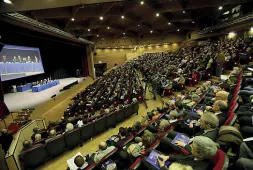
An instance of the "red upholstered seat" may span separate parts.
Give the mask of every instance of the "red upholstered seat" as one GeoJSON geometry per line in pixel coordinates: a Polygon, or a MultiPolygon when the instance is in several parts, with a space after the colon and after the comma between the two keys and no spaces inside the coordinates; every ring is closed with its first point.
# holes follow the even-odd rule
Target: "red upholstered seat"
{"type": "Polygon", "coordinates": [[[223,151],[219,149],[216,154],[211,160],[212,160],[213,164],[215,164],[215,168],[214,166],[213,170],[220,170],[227,169],[229,161],[228,157],[226,155],[223,151]]]}
{"type": "Polygon", "coordinates": [[[223,124],[226,125],[233,125],[237,117],[234,112],[230,111],[227,113],[227,119],[225,123],[223,124]]]}

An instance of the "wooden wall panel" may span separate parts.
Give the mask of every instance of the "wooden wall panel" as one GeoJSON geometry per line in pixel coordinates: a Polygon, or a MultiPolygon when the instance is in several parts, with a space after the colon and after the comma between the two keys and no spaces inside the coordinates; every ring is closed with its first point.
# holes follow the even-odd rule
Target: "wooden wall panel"
{"type": "Polygon", "coordinates": [[[128,49],[97,49],[97,53],[96,57],[94,54],[94,64],[99,63],[100,60],[103,63],[107,63],[107,69],[113,68],[114,64],[120,65],[123,64],[126,60],[126,53],[128,53],[132,50],[128,49]]]}

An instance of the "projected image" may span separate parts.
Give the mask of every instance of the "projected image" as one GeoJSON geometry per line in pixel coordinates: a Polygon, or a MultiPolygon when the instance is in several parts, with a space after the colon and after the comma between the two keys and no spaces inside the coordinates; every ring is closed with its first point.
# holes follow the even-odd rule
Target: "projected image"
{"type": "Polygon", "coordinates": [[[0,53],[0,72],[2,81],[4,81],[23,77],[35,75],[44,73],[44,70],[40,54],[39,48],[26,47],[16,46],[5,45],[0,53]]]}

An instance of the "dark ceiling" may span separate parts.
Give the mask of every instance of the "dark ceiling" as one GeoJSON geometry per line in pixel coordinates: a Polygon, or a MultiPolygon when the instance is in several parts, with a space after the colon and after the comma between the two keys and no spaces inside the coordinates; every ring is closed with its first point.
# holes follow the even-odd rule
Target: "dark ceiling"
{"type": "Polygon", "coordinates": [[[95,36],[106,37],[111,36],[115,36],[115,37],[124,35],[131,36],[141,36],[145,34],[160,34],[175,33],[178,31],[186,33],[191,30],[201,29],[212,24],[213,19],[223,11],[218,10],[218,6],[222,5],[224,9],[240,4],[248,2],[250,0],[143,0],[144,4],[141,4],[141,0],[122,0],[118,2],[112,2],[63,7],[57,8],[37,10],[21,12],[21,13],[36,19],[42,22],[62,29],[76,35],[89,39],[95,36]],[[103,16],[103,20],[99,19],[103,16]],[[71,21],[73,17],[75,21],[71,21]]]}

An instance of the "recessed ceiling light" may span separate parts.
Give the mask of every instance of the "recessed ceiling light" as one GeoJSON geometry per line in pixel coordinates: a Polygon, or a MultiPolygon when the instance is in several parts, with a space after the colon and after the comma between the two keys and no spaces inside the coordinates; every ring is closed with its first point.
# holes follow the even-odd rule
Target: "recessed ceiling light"
{"type": "Polygon", "coordinates": [[[100,16],[100,20],[103,20],[103,18],[104,17],[100,16]]]}
{"type": "Polygon", "coordinates": [[[171,25],[170,21],[168,24],[169,25],[171,25]]]}
{"type": "Polygon", "coordinates": [[[109,25],[107,28],[108,29],[110,29],[109,25]]]}
{"type": "Polygon", "coordinates": [[[124,33],[123,33],[124,35],[126,34],[124,33]]]}
{"type": "Polygon", "coordinates": [[[153,32],[151,29],[150,33],[152,34],[153,32]]]}
{"type": "Polygon", "coordinates": [[[181,30],[177,29],[178,32],[181,30]]]}
{"type": "Polygon", "coordinates": [[[231,32],[230,31],[229,36],[234,36],[236,34],[233,32],[231,32]]]}
{"type": "Polygon", "coordinates": [[[158,13],[156,13],[156,17],[159,17],[160,14],[158,13]]]}
{"type": "Polygon", "coordinates": [[[140,27],[139,23],[138,26],[139,27],[140,27]]]}
{"type": "Polygon", "coordinates": [[[122,14],[121,18],[124,19],[125,18],[122,14]]]}
{"type": "Polygon", "coordinates": [[[88,29],[88,32],[90,32],[90,29],[88,29]]]}
{"type": "Polygon", "coordinates": [[[193,24],[196,22],[192,21],[193,24]]]}
{"type": "Polygon", "coordinates": [[[12,4],[11,0],[4,0],[4,2],[8,4],[12,4]]]}
{"type": "Polygon", "coordinates": [[[96,36],[99,37],[99,35],[96,36]]]}
{"type": "Polygon", "coordinates": [[[71,18],[71,21],[75,21],[75,19],[73,18],[71,18]]]}
{"type": "Polygon", "coordinates": [[[224,8],[221,6],[219,6],[218,9],[221,10],[224,8]]]}
{"type": "Polygon", "coordinates": [[[185,13],[184,9],[183,12],[184,13],[185,13]]]}
{"type": "Polygon", "coordinates": [[[144,1],[141,1],[140,4],[143,5],[144,3],[144,1]]]}

